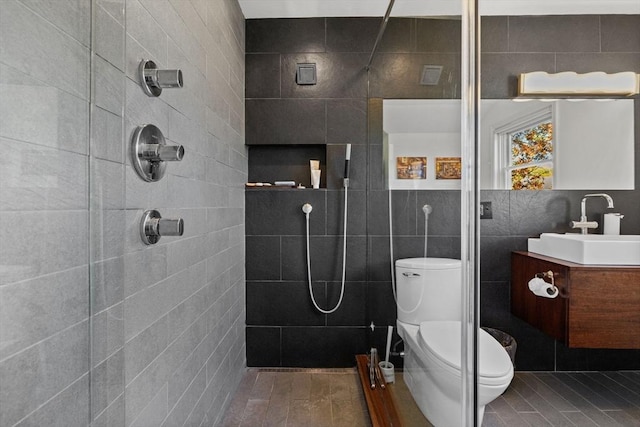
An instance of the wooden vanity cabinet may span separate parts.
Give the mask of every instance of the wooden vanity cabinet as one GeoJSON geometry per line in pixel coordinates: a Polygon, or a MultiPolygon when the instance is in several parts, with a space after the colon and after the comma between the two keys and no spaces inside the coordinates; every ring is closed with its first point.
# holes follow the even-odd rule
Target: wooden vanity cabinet
{"type": "Polygon", "coordinates": [[[640,267],[632,266],[612,266],[582,265],[528,252],[512,252],[511,309],[512,313],[556,339],[564,342],[569,348],[640,349],[640,267]],[[528,289],[528,283],[536,274],[553,271],[555,284],[559,291],[558,297],[553,299],[536,296],[528,289]]]}

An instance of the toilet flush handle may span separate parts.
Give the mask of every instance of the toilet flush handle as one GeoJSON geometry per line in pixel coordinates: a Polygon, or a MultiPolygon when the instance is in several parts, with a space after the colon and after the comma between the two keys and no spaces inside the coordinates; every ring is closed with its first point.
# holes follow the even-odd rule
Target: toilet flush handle
{"type": "Polygon", "coordinates": [[[411,272],[412,273],[406,272],[402,272],[403,276],[408,277],[420,277],[420,274],[415,273],[411,272]]]}

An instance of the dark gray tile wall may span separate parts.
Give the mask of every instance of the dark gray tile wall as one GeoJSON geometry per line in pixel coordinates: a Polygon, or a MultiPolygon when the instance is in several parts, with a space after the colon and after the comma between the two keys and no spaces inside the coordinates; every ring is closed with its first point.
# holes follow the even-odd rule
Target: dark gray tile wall
{"type": "MultiPolygon", "coordinates": [[[[382,172],[382,98],[460,98],[460,24],[457,20],[391,19],[368,76],[363,72],[380,20],[327,18],[303,20],[247,20],[247,144],[326,144],[326,188],[321,190],[246,190],[247,273],[247,358],[249,366],[287,366],[332,367],[354,365],[353,354],[366,351],[370,346],[384,347],[387,325],[394,325],[396,313],[390,283],[388,197],[382,172]],[[344,303],[335,314],[321,315],[314,310],[307,291],[302,204],[309,202],[315,207],[311,215],[312,273],[316,298],[321,305],[332,307],[338,296],[342,249],[340,244],[342,205],[341,181],[344,147],[345,141],[354,144],[349,202],[347,279],[344,303]],[[317,62],[319,84],[315,87],[295,86],[292,65],[301,60],[317,62]],[[438,86],[419,86],[418,81],[423,64],[444,65],[443,76],[438,86]],[[276,72],[276,57],[280,57],[280,73],[276,72]],[[375,332],[367,328],[372,321],[376,325],[375,332]]],[[[481,325],[503,329],[518,340],[517,370],[561,370],[639,369],[639,351],[569,349],[510,314],[510,252],[526,249],[526,238],[545,231],[566,232],[569,221],[578,217],[582,190],[525,192],[495,190],[482,192],[482,200],[493,202],[493,220],[481,220],[481,325]]],[[[516,94],[517,74],[528,71],[640,71],[640,16],[610,16],[486,17],[482,19],[482,93],[484,98],[509,98],[516,94]]],[[[424,223],[421,207],[428,202],[434,210],[429,220],[428,256],[460,257],[460,196],[458,191],[392,191],[394,258],[422,256],[424,223]]],[[[632,191],[607,191],[625,215],[621,233],[640,235],[640,166],[636,167],[636,189],[632,191]]],[[[640,119],[636,123],[636,165],[640,164],[640,119]]],[[[605,208],[595,203],[589,208],[593,217],[601,216],[605,208]]],[[[636,99],[636,117],[640,117],[640,102],[636,99]]]]}

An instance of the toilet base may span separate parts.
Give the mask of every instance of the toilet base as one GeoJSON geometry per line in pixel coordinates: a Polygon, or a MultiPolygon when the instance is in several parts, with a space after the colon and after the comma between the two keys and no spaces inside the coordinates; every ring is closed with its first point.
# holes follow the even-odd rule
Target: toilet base
{"type": "MultiPolygon", "coordinates": [[[[459,398],[453,399],[442,392],[440,387],[435,384],[430,376],[426,374],[426,368],[416,356],[414,351],[409,347],[405,346],[404,370],[403,377],[406,384],[417,405],[425,417],[436,427],[462,427],[462,406],[459,398]]],[[[478,409],[478,425],[481,425],[485,410],[485,405],[481,405],[478,409]]]]}
{"type": "MultiPolygon", "coordinates": [[[[405,343],[404,376],[408,387],[416,403],[424,415],[437,427],[449,427],[462,426],[461,384],[460,373],[456,375],[448,371],[441,370],[440,363],[434,360],[428,353],[423,351],[418,341],[419,326],[397,321],[398,333],[405,343]]],[[[478,424],[481,425],[486,405],[495,399],[506,390],[513,376],[512,364],[508,363],[512,372],[496,385],[478,384],[476,400],[478,407],[478,424]]],[[[505,351],[504,356],[508,357],[505,351]]]]}

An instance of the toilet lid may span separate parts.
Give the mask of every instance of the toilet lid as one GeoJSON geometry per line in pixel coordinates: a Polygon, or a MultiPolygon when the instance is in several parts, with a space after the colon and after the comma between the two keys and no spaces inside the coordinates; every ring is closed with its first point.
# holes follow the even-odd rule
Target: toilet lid
{"type": "MultiPolygon", "coordinates": [[[[419,341],[420,346],[443,363],[456,370],[461,371],[461,323],[457,321],[428,321],[420,324],[419,341]]],[[[478,332],[479,344],[479,359],[478,376],[485,379],[505,377],[512,374],[513,368],[510,358],[499,342],[480,328],[478,332]]]]}
{"type": "Polygon", "coordinates": [[[461,261],[457,259],[443,258],[408,258],[404,259],[400,259],[396,260],[396,267],[403,268],[429,270],[440,270],[459,269],[461,266],[461,261]]]}

